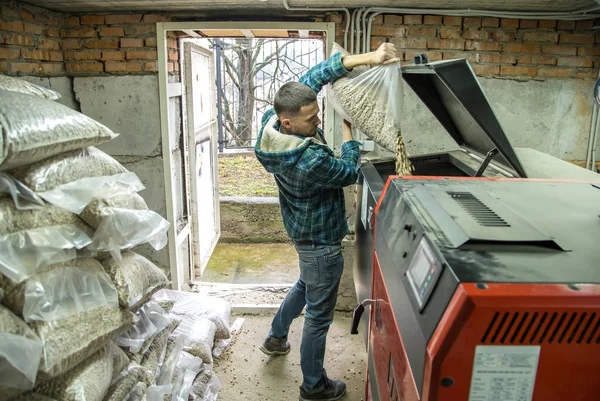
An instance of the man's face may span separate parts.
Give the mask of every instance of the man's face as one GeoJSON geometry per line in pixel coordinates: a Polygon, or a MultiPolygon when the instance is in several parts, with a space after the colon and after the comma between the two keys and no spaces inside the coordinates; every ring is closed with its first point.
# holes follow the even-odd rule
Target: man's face
{"type": "Polygon", "coordinates": [[[286,133],[298,135],[305,137],[311,137],[315,135],[317,128],[321,123],[319,116],[319,107],[316,101],[308,105],[302,107],[299,112],[292,115],[285,114],[281,116],[280,120],[286,133]]]}

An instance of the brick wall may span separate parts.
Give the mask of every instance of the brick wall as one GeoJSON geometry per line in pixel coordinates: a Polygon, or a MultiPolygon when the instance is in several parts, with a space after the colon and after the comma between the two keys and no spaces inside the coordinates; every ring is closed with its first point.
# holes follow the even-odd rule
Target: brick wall
{"type": "MultiPolygon", "coordinates": [[[[596,33],[592,30],[593,20],[577,21],[526,20],[489,18],[477,18],[421,15],[379,15],[374,19],[371,38],[371,48],[375,49],[387,39],[395,44],[400,52],[404,63],[413,62],[415,56],[422,53],[427,54],[430,61],[457,58],[467,58],[478,76],[497,76],[511,78],[559,77],[564,78],[596,78],[600,67],[600,33],[596,33]]],[[[343,15],[330,15],[327,20],[337,23],[336,40],[339,44],[343,44],[345,23],[343,15]]]]}
{"type": "Polygon", "coordinates": [[[12,8],[5,4],[1,8],[2,13],[0,19],[0,72],[15,75],[64,75],[63,53],[60,44],[60,34],[58,28],[64,23],[64,16],[41,8],[29,6],[18,3],[14,3],[12,8]]]}

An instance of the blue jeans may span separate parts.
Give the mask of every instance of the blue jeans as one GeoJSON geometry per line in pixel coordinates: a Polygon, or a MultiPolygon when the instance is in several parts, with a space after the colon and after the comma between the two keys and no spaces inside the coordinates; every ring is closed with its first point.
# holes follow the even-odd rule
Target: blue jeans
{"type": "Polygon", "coordinates": [[[307,245],[295,245],[299,258],[300,278],[287,295],[275,316],[269,335],[278,338],[287,337],[290,326],[293,320],[300,315],[305,305],[306,309],[300,353],[301,357],[301,366],[304,378],[302,386],[309,393],[321,391],[324,387],[323,376],[324,371],[323,367],[327,333],[333,320],[339,285],[344,263],[340,245],[323,246],[307,245]]]}

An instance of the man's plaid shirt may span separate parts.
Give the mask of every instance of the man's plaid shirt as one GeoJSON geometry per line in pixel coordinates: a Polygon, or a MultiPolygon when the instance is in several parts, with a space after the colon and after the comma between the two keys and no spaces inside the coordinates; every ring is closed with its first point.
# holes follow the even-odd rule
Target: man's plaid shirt
{"type": "MultiPolygon", "coordinates": [[[[258,159],[268,172],[273,173],[279,189],[279,199],[284,225],[291,240],[302,240],[324,245],[339,244],[348,232],[345,210],[343,187],[353,184],[357,181],[359,162],[359,143],[354,140],[342,143],[340,159],[336,159],[332,150],[327,146],[310,139],[301,138],[293,149],[265,149],[261,147],[264,132],[270,120],[274,130],[269,129],[270,135],[286,135],[275,132],[280,130],[280,122],[274,117],[275,111],[271,109],[264,114],[255,150],[258,159]]],[[[334,81],[348,73],[343,65],[340,54],[336,54],[312,68],[299,81],[308,86],[318,93],[324,85],[334,81]]],[[[322,130],[318,128],[319,135],[323,138],[322,130]]]]}

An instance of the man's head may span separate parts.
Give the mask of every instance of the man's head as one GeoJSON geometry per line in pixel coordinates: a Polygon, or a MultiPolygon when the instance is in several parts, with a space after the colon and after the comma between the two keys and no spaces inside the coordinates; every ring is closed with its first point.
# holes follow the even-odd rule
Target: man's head
{"type": "Polygon", "coordinates": [[[290,82],[283,85],[278,91],[275,96],[274,103],[274,108],[282,125],[282,129],[285,133],[298,135],[306,137],[314,136],[317,128],[321,121],[318,116],[319,112],[319,108],[316,95],[314,91],[306,85],[296,82],[290,82]]]}

